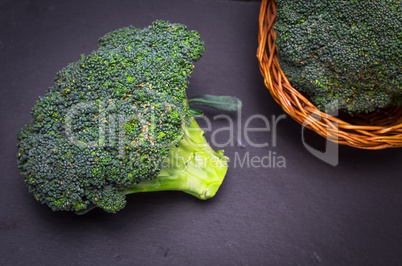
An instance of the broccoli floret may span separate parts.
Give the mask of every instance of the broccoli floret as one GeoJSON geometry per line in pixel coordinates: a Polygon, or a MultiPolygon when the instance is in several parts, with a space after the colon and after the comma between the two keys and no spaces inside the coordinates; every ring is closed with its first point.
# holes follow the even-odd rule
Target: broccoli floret
{"type": "Polygon", "coordinates": [[[49,88],[45,96],[38,100],[31,112],[33,119],[18,133],[18,165],[29,190],[37,200],[55,210],[70,210],[83,213],[95,206],[113,213],[125,207],[127,194],[143,190],[182,190],[203,199],[213,196],[224,178],[227,168],[227,160],[222,151],[215,152],[206,142],[188,107],[186,93],[189,76],[193,69],[192,61],[199,60],[205,48],[196,31],[188,31],[184,25],[165,22],[160,20],[143,29],[129,27],[117,30],[100,38],[98,49],[58,72],[53,87],[49,88]],[[198,158],[207,165],[196,165],[198,158]]]}
{"type": "Polygon", "coordinates": [[[333,107],[333,102],[337,100],[338,108],[351,113],[375,111],[389,105],[400,105],[402,101],[401,51],[402,33],[400,29],[402,21],[402,13],[400,1],[394,0],[387,1],[321,0],[304,1],[290,0],[276,0],[277,6],[277,21],[275,27],[280,66],[293,86],[297,89],[307,94],[315,105],[324,112],[333,107]]]}

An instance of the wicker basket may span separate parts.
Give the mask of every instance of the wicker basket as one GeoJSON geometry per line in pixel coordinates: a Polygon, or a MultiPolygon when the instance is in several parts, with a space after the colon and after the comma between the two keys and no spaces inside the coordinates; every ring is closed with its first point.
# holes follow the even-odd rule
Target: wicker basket
{"type": "Polygon", "coordinates": [[[281,105],[284,111],[290,115],[296,121],[326,138],[337,143],[363,149],[380,149],[392,147],[402,147],[402,107],[390,107],[374,113],[352,117],[344,114],[335,117],[319,111],[305,96],[292,87],[279,65],[278,58],[277,48],[275,44],[276,33],[273,28],[276,20],[276,4],[274,0],[262,0],[259,18],[259,28],[257,57],[260,65],[260,70],[266,86],[277,103],[281,105]]]}

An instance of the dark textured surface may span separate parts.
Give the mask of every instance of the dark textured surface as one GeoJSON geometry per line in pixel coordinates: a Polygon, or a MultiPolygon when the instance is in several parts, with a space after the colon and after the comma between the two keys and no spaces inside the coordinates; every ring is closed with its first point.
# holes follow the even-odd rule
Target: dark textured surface
{"type": "MultiPolygon", "coordinates": [[[[241,119],[236,114],[228,113],[244,126],[245,120],[254,114],[261,114],[269,118],[283,114],[264,87],[256,56],[259,3],[254,1],[90,1],[10,1],[0,1],[0,148],[1,179],[0,194],[0,265],[34,264],[38,265],[73,264],[96,265],[100,264],[117,265],[141,264],[172,265],[240,264],[253,265],[398,265],[402,264],[402,154],[401,149],[369,151],[340,147],[339,166],[332,167],[311,155],[304,147],[301,140],[301,127],[288,117],[278,122],[276,148],[272,142],[273,132],[250,133],[250,139],[258,143],[269,142],[271,146],[263,148],[252,147],[241,137],[244,148],[235,141],[233,146],[225,147],[226,153],[232,159],[227,177],[216,197],[207,201],[201,201],[183,193],[171,192],[131,195],[127,207],[115,215],[96,210],[84,216],[52,211],[36,202],[28,192],[16,166],[16,135],[20,128],[31,119],[29,113],[34,103],[52,83],[55,73],[69,63],[78,60],[81,53],[87,54],[95,48],[98,37],[117,28],[132,25],[144,28],[157,18],[182,23],[199,32],[206,48],[203,58],[197,63],[191,79],[189,96],[203,93],[230,94],[242,98],[244,106],[241,119]],[[234,165],[236,153],[241,157],[248,152],[250,156],[264,156],[271,152],[286,159],[286,168],[239,167],[234,165]]],[[[227,130],[212,135],[213,131],[228,126],[226,119],[216,119],[207,138],[216,137],[217,143],[225,143],[230,134],[227,130]]],[[[312,134],[307,135],[308,143],[321,147],[324,141],[312,134]]],[[[210,117],[218,114],[210,108],[204,111],[210,117]]],[[[251,126],[262,126],[261,120],[254,120],[251,126]]],[[[234,133],[236,140],[239,133],[236,129],[234,133]]]]}

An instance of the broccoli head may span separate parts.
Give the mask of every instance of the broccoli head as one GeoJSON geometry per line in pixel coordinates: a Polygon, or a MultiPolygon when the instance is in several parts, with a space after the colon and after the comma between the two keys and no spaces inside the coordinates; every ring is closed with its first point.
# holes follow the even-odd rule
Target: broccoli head
{"type": "Polygon", "coordinates": [[[214,195],[227,170],[227,160],[222,151],[216,152],[207,144],[201,130],[192,117],[192,109],[188,108],[186,92],[189,77],[194,67],[192,63],[202,56],[204,47],[197,32],[188,30],[184,25],[165,22],[160,20],[143,29],[128,27],[114,31],[99,39],[99,48],[58,72],[53,86],[49,88],[45,96],[38,100],[31,112],[33,119],[18,134],[18,165],[30,192],[41,202],[56,210],[71,210],[82,213],[96,206],[113,213],[125,207],[127,194],[141,191],[172,190],[182,190],[204,199],[214,195]],[[193,160],[198,157],[205,161],[215,161],[215,164],[199,165],[193,160]]]}
{"type": "Polygon", "coordinates": [[[289,0],[276,0],[277,6],[277,21],[275,27],[277,33],[276,42],[278,49],[280,66],[293,86],[297,89],[307,94],[315,105],[323,111],[334,107],[333,102],[337,101],[338,108],[350,113],[369,112],[391,105],[400,105],[402,96],[401,81],[402,83],[401,68],[402,53],[401,51],[402,35],[401,31],[402,15],[400,0],[379,1],[375,0],[366,1],[344,0],[315,0],[311,1],[289,0]]]}

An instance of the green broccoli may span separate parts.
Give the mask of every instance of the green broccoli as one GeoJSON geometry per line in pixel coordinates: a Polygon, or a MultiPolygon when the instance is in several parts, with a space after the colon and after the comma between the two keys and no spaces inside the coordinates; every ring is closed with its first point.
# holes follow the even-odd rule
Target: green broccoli
{"type": "Polygon", "coordinates": [[[293,86],[300,91],[306,93],[317,107],[323,111],[334,107],[334,101],[337,101],[338,108],[352,114],[359,112],[370,112],[392,105],[402,105],[401,51],[402,33],[400,29],[402,21],[402,13],[400,0],[379,1],[375,0],[364,1],[346,0],[316,0],[308,1],[286,0],[276,0],[277,6],[277,21],[274,29],[277,33],[276,42],[278,49],[280,66],[293,86]]]}
{"type": "MultiPolygon", "coordinates": [[[[192,115],[199,112],[189,108],[186,93],[189,77],[194,67],[192,63],[202,56],[204,47],[197,32],[187,30],[186,25],[172,24],[160,20],[143,29],[129,27],[117,30],[100,38],[98,49],[58,72],[53,86],[49,88],[45,96],[38,100],[31,112],[33,119],[18,133],[18,165],[29,190],[37,200],[55,210],[70,210],[81,214],[97,206],[113,214],[125,207],[127,194],[145,191],[180,190],[204,200],[215,195],[227,171],[227,160],[222,151],[215,152],[208,144],[192,115]]],[[[218,101],[228,100],[223,96],[217,96],[218,101]]]]}

